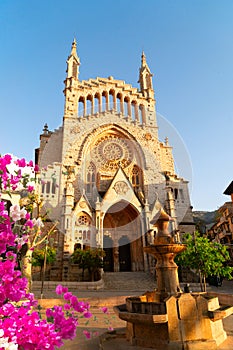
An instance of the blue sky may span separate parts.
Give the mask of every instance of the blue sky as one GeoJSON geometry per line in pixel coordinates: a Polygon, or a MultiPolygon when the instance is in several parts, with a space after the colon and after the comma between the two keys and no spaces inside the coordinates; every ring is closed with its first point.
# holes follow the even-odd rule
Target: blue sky
{"type": "Polygon", "coordinates": [[[34,159],[34,150],[39,144],[39,136],[46,121],[52,130],[60,126],[62,122],[64,103],[63,91],[67,57],[69,53],[74,35],[78,42],[78,53],[81,61],[80,80],[92,78],[113,76],[137,87],[138,73],[141,51],[144,50],[151,70],[154,74],[153,81],[159,119],[166,128],[161,127],[160,135],[162,140],[169,133],[170,145],[179,143],[174,152],[179,175],[190,181],[191,202],[195,210],[215,210],[230,198],[222,194],[233,178],[232,148],[233,144],[232,130],[233,124],[233,1],[229,0],[123,0],[113,1],[43,0],[0,0],[0,100],[1,130],[0,153],[12,153],[20,157],[34,159]]]}

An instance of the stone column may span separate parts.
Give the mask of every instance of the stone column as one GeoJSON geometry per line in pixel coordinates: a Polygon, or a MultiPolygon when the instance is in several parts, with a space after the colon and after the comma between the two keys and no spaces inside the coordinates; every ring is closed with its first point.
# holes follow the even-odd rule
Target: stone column
{"type": "MultiPolygon", "coordinates": [[[[142,214],[141,223],[141,231],[142,237],[143,247],[146,247],[146,242],[145,235],[147,231],[147,226],[145,220],[146,220],[144,211],[142,211],[141,216],[142,214]]],[[[144,261],[144,271],[149,271],[148,261],[146,252],[144,251],[143,255],[144,261]]]]}
{"type": "Polygon", "coordinates": [[[120,271],[119,258],[119,248],[120,247],[117,246],[113,247],[113,251],[114,267],[114,272],[118,272],[120,271]]]}

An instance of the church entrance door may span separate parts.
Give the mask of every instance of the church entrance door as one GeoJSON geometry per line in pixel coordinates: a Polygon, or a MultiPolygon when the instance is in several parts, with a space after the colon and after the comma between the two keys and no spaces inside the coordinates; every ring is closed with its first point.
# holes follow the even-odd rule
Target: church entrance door
{"type": "Polygon", "coordinates": [[[130,244],[129,240],[127,236],[124,236],[120,238],[119,243],[119,259],[120,271],[131,271],[131,255],[130,244]]]}
{"type": "MultiPolygon", "coordinates": [[[[144,271],[144,263],[142,243],[142,232],[140,215],[133,205],[126,201],[121,200],[110,207],[104,217],[103,225],[104,235],[112,239],[113,247],[110,254],[104,242],[104,249],[109,257],[104,258],[109,261],[109,266],[112,266],[112,258],[113,260],[113,271],[144,271]]],[[[105,270],[107,269],[107,264],[105,270]]]]}
{"type": "Polygon", "coordinates": [[[104,246],[105,256],[103,260],[104,266],[104,271],[107,272],[112,272],[114,271],[114,267],[113,250],[113,242],[111,238],[107,236],[104,236],[104,246]]]}

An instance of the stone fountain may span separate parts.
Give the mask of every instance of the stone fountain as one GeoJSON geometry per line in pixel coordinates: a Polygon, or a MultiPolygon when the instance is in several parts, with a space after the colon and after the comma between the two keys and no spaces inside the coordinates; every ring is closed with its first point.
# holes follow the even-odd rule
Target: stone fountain
{"type": "Polygon", "coordinates": [[[174,239],[168,230],[168,226],[171,219],[167,213],[161,208],[158,219],[152,223],[158,228],[154,241],[154,243],[144,248],[146,253],[153,255],[157,261],[156,267],[157,285],[156,290],[137,297],[130,297],[126,298],[126,304],[115,306],[114,309],[119,318],[127,322],[126,333],[126,339],[134,346],[165,350],[215,350],[226,338],[226,333],[223,328],[222,319],[233,313],[233,307],[219,307],[218,297],[209,297],[207,293],[183,293],[180,288],[179,284],[177,266],[174,260],[176,255],[186,249],[185,244],[175,243],[174,239]]]}

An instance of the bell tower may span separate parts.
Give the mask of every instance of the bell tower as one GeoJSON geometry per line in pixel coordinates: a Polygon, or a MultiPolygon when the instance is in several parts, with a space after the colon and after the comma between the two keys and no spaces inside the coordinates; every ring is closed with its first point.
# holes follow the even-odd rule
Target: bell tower
{"type": "MultiPolygon", "coordinates": [[[[64,120],[67,118],[77,117],[77,99],[75,94],[77,90],[77,86],[79,82],[79,72],[80,60],[77,54],[77,43],[75,38],[72,43],[71,52],[67,59],[66,79],[64,81],[65,87],[63,92],[64,92],[65,97],[64,116],[64,120]]],[[[67,128],[67,125],[65,125],[64,128],[67,128]]]]}

